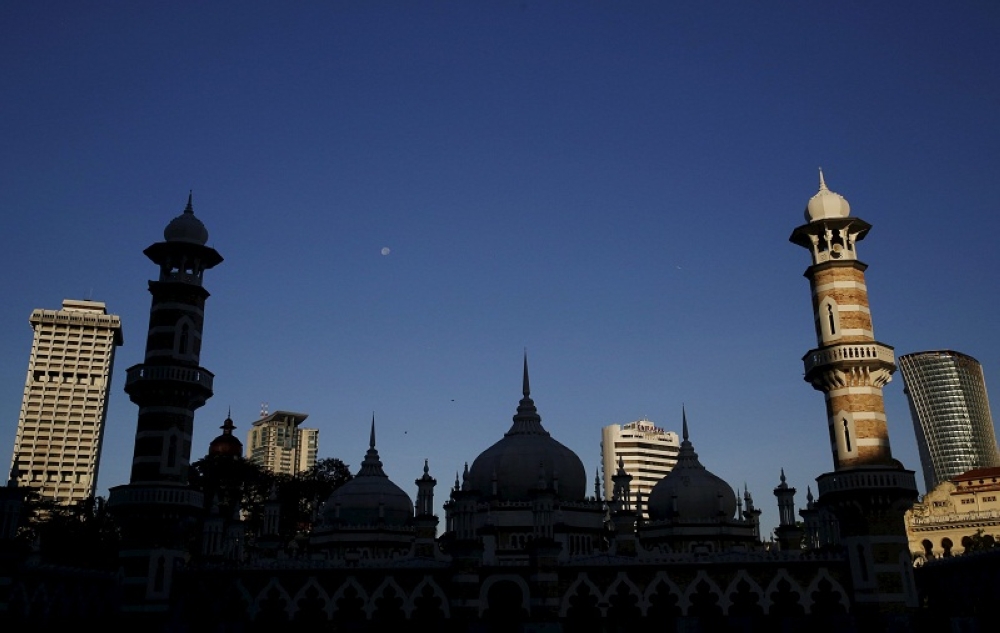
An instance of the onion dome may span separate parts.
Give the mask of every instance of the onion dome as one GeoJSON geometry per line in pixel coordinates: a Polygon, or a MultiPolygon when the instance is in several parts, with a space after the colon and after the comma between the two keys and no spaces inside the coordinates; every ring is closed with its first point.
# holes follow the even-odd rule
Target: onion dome
{"type": "Polygon", "coordinates": [[[690,441],[685,411],[683,415],[683,439],[676,464],[670,472],[654,486],[649,495],[647,505],[648,515],[652,521],[667,520],[686,522],[701,522],[720,518],[729,519],[733,517],[736,509],[736,495],[726,482],[706,469],[700,462],[690,441]]]}
{"type": "Polygon", "coordinates": [[[243,446],[241,441],[231,433],[236,428],[231,418],[231,411],[221,427],[223,433],[210,442],[208,455],[214,456],[240,457],[243,453],[243,446]]]}
{"type": "Polygon", "coordinates": [[[193,213],[192,196],[190,192],[187,205],[182,214],[173,219],[164,230],[164,239],[169,242],[186,242],[204,246],[208,239],[208,232],[203,223],[193,213]]]}
{"type": "Polygon", "coordinates": [[[587,480],[583,463],[573,451],[551,437],[541,424],[541,420],[530,394],[527,359],[525,354],[523,373],[522,396],[510,429],[503,438],[481,453],[473,462],[467,478],[468,488],[484,496],[496,496],[503,501],[527,501],[532,499],[540,488],[548,489],[559,499],[580,501],[585,499],[587,480]]]}
{"type": "Polygon", "coordinates": [[[807,222],[829,219],[848,217],[850,213],[850,205],[842,196],[829,190],[826,185],[821,169],[819,173],[820,183],[819,191],[809,200],[805,212],[805,218],[807,222]]]}
{"type": "Polygon", "coordinates": [[[390,480],[383,470],[379,455],[375,447],[375,428],[373,415],[369,448],[357,475],[332,492],[323,507],[322,513],[326,524],[375,525],[380,523],[399,526],[409,523],[414,515],[413,503],[407,494],[398,486],[390,480]]]}

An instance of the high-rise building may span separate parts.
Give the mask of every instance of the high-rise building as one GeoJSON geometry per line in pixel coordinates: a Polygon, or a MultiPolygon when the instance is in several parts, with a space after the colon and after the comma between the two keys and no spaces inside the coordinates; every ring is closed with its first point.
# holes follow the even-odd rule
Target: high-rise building
{"type": "Polygon", "coordinates": [[[246,450],[246,458],[274,473],[291,475],[309,470],[316,464],[318,447],[318,429],[300,428],[300,424],[307,418],[308,414],[280,411],[269,414],[262,412],[262,417],[253,423],[247,437],[246,450]]]}
{"type": "MultiPolygon", "coordinates": [[[[677,433],[657,427],[646,418],[626,424],[614,424],[603,427],[601,446],[604,493],[605,499],[612,499],[614,484],[612,476],[616,473],[620,459],[625,470],[632,478],[630,486],[633,499],[648,499],[651,489],[676,466],[680,443],[677,433]]],[[[641,513],[646,516],[644,506],[641,513]]]]}
{"type": "Polygon", "coordinates": [[[12,468],[19,485],[35,488],[43,497],[65,504],[77,503],[95,494],[115,349],[123,341],[120,319],[117,315],[108,314],[102,302],[65,299],[60,310],[35,309],[30,317],[34,335],[13,453],[12,468]]]}
{"type": "Polygon", "coordinates": [[[972,469],[1000,466],[1000,460],[982,367],[976,359],[958,352],[947,350],[938,350],[901,355],[899,361],[917,440],[926,489],[929,493],[939,484],[972,469]]]}

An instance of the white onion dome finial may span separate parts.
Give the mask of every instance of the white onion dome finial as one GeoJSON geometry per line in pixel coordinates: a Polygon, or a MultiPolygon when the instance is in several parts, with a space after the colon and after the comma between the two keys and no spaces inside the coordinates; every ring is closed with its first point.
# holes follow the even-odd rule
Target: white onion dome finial
{"type": "Polygon", "coordinates": [[[805,212],[805,218],[807,222],[845,217],[850,215],[850,205],[843,196],[829,190],[825,182],[824,176],[821,167],[819,173],[819,191],[809,200],[805,212]]]}
{"type": "Polygon", "coordinates": [[[169,242],[187,242],[204,246],[208,240],[208,232],[203,223],[193,213],[192,197],[193,193],[189,191],[189,197],[184,211],[170,222],[164,230],[164,239],[169,242]]]}

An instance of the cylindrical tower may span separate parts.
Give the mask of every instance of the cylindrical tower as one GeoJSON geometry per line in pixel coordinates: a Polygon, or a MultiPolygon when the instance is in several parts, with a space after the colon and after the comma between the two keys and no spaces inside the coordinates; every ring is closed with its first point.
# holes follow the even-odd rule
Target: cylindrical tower
{"type": "Polygon", "coordinates": [[[819,191],[808,201],[805,224],[795,229],[789,240],[809,250],[813,262],[804,274],[810,280],[817,341],[818,345],[804,356],[805,379],[825,396],[830,441],[835,471],[817,477],[820,495],[817,505],[834,513],[839,526],[840,542],[851,566],[853,597],[859,614],[899,615],[903,609],[917,605],[903,516],[917,496],[914,474],[892,458],[882,390],[896,368],[892,348],[875,340],[864,274],[867,266],[857,259],[857,243],[867,235],[871,225],[850,215],[850,207],[845,199],[827,188],[821,171],[819,191]]]}
{"type": "Polygon", "coordinates": [[[202,284],[204,272],[223,261],[218,252],[207,246],[208,232],[194,214],[190,195],[185,210],[164,229],[164,241],[149,246],[143,253],[160,268],[158,280],[148,282],[152,300],[144,361],[128,369],[125,390],[139,410],[129,484],[111,489],[110,504],[122,528],[123,543],[120,558],[125,577],[124,608],[140,604],[147,615],[167,608],[173,571],[183,564],[188,540],[202,506],[202,493],[188,486],[188,480],[194,413],[212,394],[213,374],[199,365],[205,301],[209,294],[202,284]]]}
{"type": "Polygon", "coordinates": [[[893,347],[875,341],[864,273],[867,266],[857,258],[857,243],[867,235],[870,225],[862,220],[849,216],[850,206],[844,198],[828,189],[821,173],[819,192],[810,199],[806,211],[807,224],[796,228],[789,240],[811,251],[812,264],[805,273],[811,284],[817,346],[804,356],[805,379],[825,395],[831,446],[836,470],[862,465],[886,465],[892,463],[882,390],[895,370],[893,347]]]}

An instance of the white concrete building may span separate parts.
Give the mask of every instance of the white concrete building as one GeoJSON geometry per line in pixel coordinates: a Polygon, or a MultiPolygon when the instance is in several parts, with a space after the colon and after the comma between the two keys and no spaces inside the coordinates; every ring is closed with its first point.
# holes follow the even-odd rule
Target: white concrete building
{"type": "Polygon", "coordinates": [[[300,424],[307,418],[308,414],[280,411],[269,414],[262,410],[262,417],[253,423],[247,437],[246,448],[246,458],[277,474],[293,475],[311,468],[316,464],[318,447],[318,429],[299,428],[300,424]]]}
{"type": "Polygon", "coordinates": [[[106,313],[105,304],[101,302],[65,299],[60,310],[35,309],[29,318],[34,334],[12,460],[12,468],[19,485],[36,489],[43,497],[67,505],[79,502],[95,494],[115,349],[123,340],[119,316],[106,313]]]}
{"type": "MultiPolygon", "coordinates": [[[[622,460],[625,472],[632,476],[631,485],[631,493],[633,500],[641,499],[645,501],[653,487],[670,472],[677,462],[680,443],[677,433],[657,427],[647,419],[643,419],[622,425],[615,424],[603,427],[601,446],[604,494],[605,499],[611,499],[613,494],[613,483],[612,478],[618,467],[619,457],[622,460]]],[[[646,518],[646,510],[644,502],[641,509],[643,518],[646,518]]]]}

